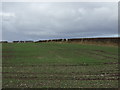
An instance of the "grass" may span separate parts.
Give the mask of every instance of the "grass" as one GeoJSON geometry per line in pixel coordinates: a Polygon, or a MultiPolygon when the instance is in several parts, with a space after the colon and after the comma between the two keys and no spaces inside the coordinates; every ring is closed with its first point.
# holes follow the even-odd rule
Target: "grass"
{"type": "Polygon", "coordinates": [[[86,45],[74,43],[56,43],[50,42],[48,43],[7,43],[2,45],[2,54],[3,60],[2,58],[3,78],[3,88],[9,88],[7,87],[16,88],[27,88],[25,87],[34,88],[50,88],[48,87],[56,88],[60,87],[61,88],[87,88],[85,87],[94,88],[118,88],[118,47],[110,46],[90,45],[86,45]]]}

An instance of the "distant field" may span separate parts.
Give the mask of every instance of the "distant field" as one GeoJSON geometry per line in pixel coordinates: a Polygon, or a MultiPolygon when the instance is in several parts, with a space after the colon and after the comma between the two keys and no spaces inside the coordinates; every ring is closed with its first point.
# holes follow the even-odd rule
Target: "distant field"
{"type": "Polygon", "coordinates": [[[3,88],[28,88],[26,87],[33,88],[84,88],[118,88],[118,47],[114,46],[108,46],[86,45],[82,45],[74,43],[56,43],[49,42],[47,43],[6,43],[2,44],[2,69],[3,79],[2,84],[3,82],[3,88]]]}

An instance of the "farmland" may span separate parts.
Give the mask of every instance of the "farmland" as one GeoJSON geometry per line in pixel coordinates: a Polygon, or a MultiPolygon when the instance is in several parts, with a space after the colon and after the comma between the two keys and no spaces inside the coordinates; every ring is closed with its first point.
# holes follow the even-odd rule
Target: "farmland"
{"type": "Polygon", "coordinates": [[[2,74],[3,76],[2,81],[3,79],[2,84],[3,88],[55,88],[118,88],[118,47],[116,46],[92,45],[88,45],[73,43],[63,43],[47,42],[45,43],[3,43],[2,46],[2,74]]]}

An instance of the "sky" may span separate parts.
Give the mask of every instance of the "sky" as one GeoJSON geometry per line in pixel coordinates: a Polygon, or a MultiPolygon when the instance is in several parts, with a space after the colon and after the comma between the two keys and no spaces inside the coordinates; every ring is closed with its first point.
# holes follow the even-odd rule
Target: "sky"
{"type": "Polygon", "coordinates": [[[96,37],[114,37],[118,36],[118,3],[116,2],[67,2],[37,2],[39,3],[31,2],[3,2],[0,6],[2,5],[2,10],[0,10],[0,16],[1,16],[0,20],[2,20],[2,40],[14,41],[15,40],[37,40],[50,39],[69,38],[77,38],[96,37]]]}

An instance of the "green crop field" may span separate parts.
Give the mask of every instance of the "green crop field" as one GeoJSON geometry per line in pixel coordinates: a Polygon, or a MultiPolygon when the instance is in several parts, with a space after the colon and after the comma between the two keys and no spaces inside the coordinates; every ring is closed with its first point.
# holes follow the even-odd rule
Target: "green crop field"
{"type": "Polygon", "coordinates": [[[118,81],[119,77],[118,72],[118,47],[116,46],[112,46],[84,45],[73,43],[57,43],[49,42],[47,43],[6,43],[2,44],[2,76],[3,74],[2,81],[3,79],[2,84],[3,88],[55,88],[118,88],[118,81]]]}

